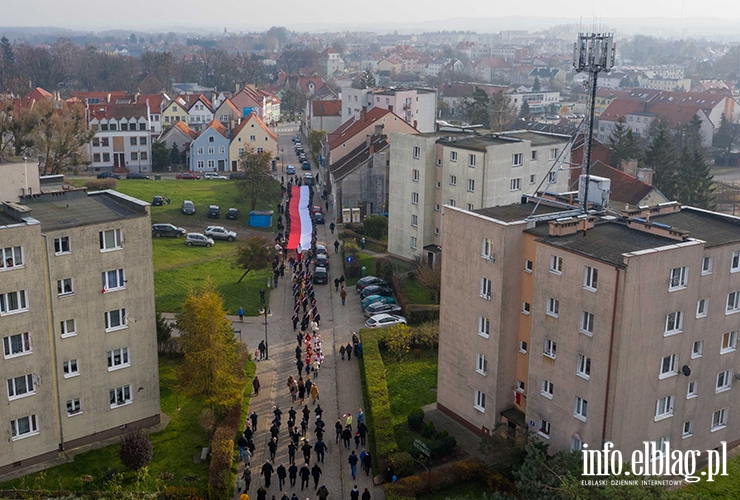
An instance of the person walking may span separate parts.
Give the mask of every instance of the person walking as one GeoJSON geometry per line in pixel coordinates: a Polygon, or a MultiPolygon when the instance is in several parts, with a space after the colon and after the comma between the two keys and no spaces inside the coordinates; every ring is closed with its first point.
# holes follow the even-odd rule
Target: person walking
{"type": "Polygon", "coordinates": [[[337,239],[334,243],[335,253],[338,253],[338,248],[339,250],[340,245],[337,239]]]}
{"type": "Polygon", "coordinates": [[[244,471],[242,475],[242,479],[244,483],[244,492],[248,491],[252,480],[251,471],[249,467],[245,467],[244,471]]]}
{"type": "Polygon", "coordinates": [[[343,427],[340,419],[337,419],[337,421],[335,424],[335,429],[336,435],[335,444],[337,444],[339,440],[342,436],[343,431],[343,427]]]}
{"type": "Polygon", "coordinates": [[[308,464],[308,462],[301,467],[299,474],[301,478],[301,492],[304,488],[309,486],[310,470],[308,464]]]}
{"type": "MultiPolygon", "coordinates": [[[[301,377],[302,372],[304,365],[303,361],[301,359],[297,359],[296,361],[296,365],[298,373],[298,376],[301,377]]],[[[300,348],[301,347],[297,348],[300,349],[300,348]]],[[[300,385],[299,388],[300,390],[300,385]]]]}
{"type": "Polygon", "coordinates": [[[251,463],[252,453],[250,449],[248,448],[249,444],[249,442],[247,439],[247,447],[244,451],[243,459],[246,466],[249,466],[251,463]]]}
{"type": "Polygon", "coordinates": [[[312,448],[312,446],[310,445],[308,440],[305,440],[304,445],[300,448],[303,453],[304,459],[306,464],[310,466],[310,460],[312,448]]]}
{"type": "Polygon", "coordinates": [[[346,359],[345,358],[345,353],[346,349],[344,345],[342,344],[339,350],[341,357],[342,360],[346,359]]]}
{"type": "Polygon", "coordinates": [[[286,469],[282,463],[278,466],[278,467],[276,472],[279,480],[279,489],[283,489],[283,486],[286,480],[287,474],[287,473],[286,469]]]}
{"type": "Polygon", "coordinates": [[[298,397],[300,404],[304,404],[305,394],[306,390],[305,389],[305,382],[304,382],[302,377],[299,377],[298,384],[297,382],[298,388],[298,397]]]}
{"type": "Polygon", "coordinates": [[[364,487],[364,492],[362,493],[361,500],[371,500],[371,495],[367,487],[365,489],[364,487]]]}
{"type": "Polygon", "coordinates": [[[349,449],[350,447],[350,442],[352,438],[352,434],[350,429],[347,427],[343,429],[342,433],[342,437],[344,444],[345,447],[349,449]]]}
{"type": "Polygon", "coordinates": [[[360,493],[356,483],[350,493],[350,500],[359,500],[360,493]]]}
{"type": "Polygon", "coordinates": [[[335,291],[338,292],[339,290],[339,279],[337,278],[334,279],[335,291]]]}
{"type": "Polygon", "coordinates": [[[352,475],[353,479],[356,479],[357,465],[357,464],[359,460],[357,455],[356,455],[354,450],[352,450],[351,453],[348,458],[348,462],[350,465],[352,475]]]}
{"type": "Polygon", "coordinates": [[[246,448],[248,444],[248,440],[245,438],[243,434],[238,438],[239,454],[239,461],[242,461],[244,458],[244,453],[246,448]]]}
{"type": "Polygon", "coordinates": [[[297,449],[297,447],[295,443],[291,440],[291,441],[288,446],[289,458],[289,463],[294,464],[295,464],[295,453],[297,449]]]}
{"type": "Polygon", "coordinates": [[[354,436],[354,440],[356,447],[357,450],[360,444],[360,440],[359,431],[357,431],[354,436]]]}
{"type": "Polygon", "coordinates": [[[312,398],[312,402],[314,405],[319,398],[319,391],[318,386],[314,383],[311,388],[311,392],[310,393],[312,398]]]}
{"type": "Polygon", "coordinates": [[[336,226],[335,225],[333,221],[329,226],[331,234],[334,234],[334,230],[336,226]]]}
{"type": "Polygon", "coordinates": [[[263,465],[261,469],[261,473],[265,478],[265,484],[266,488],[269,488],[271,484],[271,477],[275,470],[268,460],[263,465]]]}
{"type": "Polygon", "coordinates": [[[329,494],[328,490],[325,485],[322,485],[317,492],[318,496],[318,500],[327,500],[329,494]]]}
{"type": "Polygon", "coordinates": [[[340,295],[342,302],[342,306],[344,306],[346,301],[347,293],[345,288],[343,286],[340,293],[340,295]]]}
{"type": "Polygon", "coordinates": [[[264,359],[265,356],[266,346],[264,341],[260,341],[259,346],[258,344],[259,358],[260,360],[264,359]]]}
{"type": "Polygon", "coordinates": [[[368,451],[363,459],[362,464],[367,476],[369,476],[372,464],[372,459],[371,455],[368,451]]]}
{"type": "Polygon", "coordinates": [[[314,485],[315,489],[318,489],[318,485],[322,471],[318,464],[316,464],[312,467],[311,472],[311,474],[314,480],[314,485]]]}
{"type": "Polygon", "coordinates": [[[261,487],[257,490],[257,500],[267,500],[267,492],[263,486],[259,486],[261,487]]]}
{"type": "Polygon", "coordinates": [[[351,413],[347,413],[346,415],[345,413],[346,418],[345,423],[345,427],[347,427],[351,432],[352,430],[352,428],[353,418],[351,413]]]}
{"type": "Polygon", "coordinates": [[[322,418],[323,410],[320,404],[318,404],[314,411],[315,414],[317,419],[321,419],[322,418]]]}
{"type": "Polygon", "coordinates": [[[252,431],[256,431],[257,427],[258,415],[254,410],[250,415],[250,419],[252,426],[252,431]]]}
{"type": "Polygon", "coordinates": [[[288,469],[288,474],[291,488],[295,488],[296,478],[297,480],[298,469],[294,462],[292,463],[288,469]]]}
{"type": "Polygon", "coordinates": [[[352,349],[352,347],[351,343],[348,343],[345,349],[347,356],[348,361],[352,360],[351,359],[352,349]]]}
{"type": "Polygon", "coordinates": [[[304,437],[306,436],[307,432],[308,424],[305,418],[301,420],[301,436],[304,437]]]}
{"type": "Polygon", "coordinates": [[[238,314],[240,322],[243,322],[244,311],[242,307],[241,306],[238,310],[238,314]]]}
{"type": "Polygon", "coordinates": [[[364,236],[363,236],[360,241],[362,251],[363,250],[365,249],[365,245],[366,241],[364,236]]]}
{"type": "Polygon", "coordinates": [[[357,421],[358,425],[364,422],[364,413],[361,407],[358,411],[357,417],[357,421]]]}
{"type": "Polygon", "coordinates": [[[316,458],[317,462],[324,463],[324,457],[327,446],[320,437],[314,446],[314,450],[316,453],[316,458]]]}
{"type": "Polygon", "coordinates": [[[255,376],[253,380],[253,382],[254,394],[257,395],[259,394],[260,387],[261,385],[259,380],[257,376],[255,376]]]}
{"type": "MultiPolygon", "coordinates": [[[[270,453],[270,459],[273,463],[275,460],[275,456],[277,449],[277,437],[276,439],[275,437],[270,440],[268,444],[268,448],[270,453]]],[[[282,489],[282,486],[279,488],[282,489]]]]}
{"type": "Polygon", "coordinates": [[[368,430],[367,426],[364,421],[358,424],[358,430],[360,437],[360,444],[364,446],[366,441],[366,437],[368,430]]]}

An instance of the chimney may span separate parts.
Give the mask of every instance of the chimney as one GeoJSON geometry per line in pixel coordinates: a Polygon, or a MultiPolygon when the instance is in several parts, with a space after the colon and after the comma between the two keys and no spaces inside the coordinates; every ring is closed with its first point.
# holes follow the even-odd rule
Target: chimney
{"type": "Polygon", "coordinates": [[[389,111],[392,112],[393,112],[393,105],[389,105],[388,108],[389,111]]]}
{"type": "Polygon", "coordinates": [[[653,185],[653,176],[654,172],[653,169],[647,168],[638,168],[636,174],[637,179],[642,181],[649,185],[653,185]]]}
{"type": "Polygon", "coordinates": [[[367,111],[367,107],[366,106],[362,106],[360,117],[360,118],[361,121],[365,121],[367,111]]]}
{"type": "Polygon", "coordinates": [[[637,169],[637,163],[638,163],[636,159],[622,159],[621,161],[620,168],[623,172],[632,177],[636,177],[637,169]]]}

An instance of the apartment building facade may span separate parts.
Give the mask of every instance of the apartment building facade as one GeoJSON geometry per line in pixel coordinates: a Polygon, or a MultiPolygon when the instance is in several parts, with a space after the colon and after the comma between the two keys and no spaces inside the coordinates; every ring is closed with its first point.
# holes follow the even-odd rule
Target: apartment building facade
{"type": "Polygon", "coordinates": [[[449,205],[471,210],[517,202],[523,195],[537,190],[568,191],[567,172],[557,172],[558,166],[549,172],[554,163],[567,165],[571,158],[566,148],[568,141],[567,136],[520,131],[499,134],[480,135],[473,133],[447,132],[412,135],[396,133],[391,134],[389,181],[389,252],[407,259],[421,258],[431,262],[442,246],[442,206],[449,205]]]}
{"type": "Polygon", "coordinates": [[[342,124],[353,118],[360,119],[363,109],[368,112],[375,108],[385,109],[393,112],[422,133],[433,133],[436,129],[436,116],[437,92],[433,89],[414,88],[404,89],[388,89],[378,88],[356,89],[350,87],[342,89],[342,124]]]}
{"type": "Polygon", "coordinates": [[[89,145],[89,154],[92,161],[89,168],[95,171],[120,171],[151,172],[152,168],[151,153],[151,137],[150,116],[148,104],[98,104],[89,106],[89,128],[96,133],[89,145]]]}
{"type": "Polygon", "coordinates": [[[55,458],[63,451],[122,434],[130,430],[155,425],[160,419],[158,372],[149,204],[111,191],[87,194],[83,189],[26,196],[18,202],[4,202],[0,214],[0,246],[3,258],[0,267],[0,326],[3,348],[0,376],[5,382],[3,420],[7,443],[0,457],[0,474],[55,458]]]}
{"type": "Polygon", "coordinates": [[[488,434],[498,423],[511,429],[528,428],[555,451],[581,449],[584,443],[600,448],[604,441],[610,441],[625,454],[644,447],[643,441],[653,442],[659,455],[670,449],[708,449],[739,440],[740,404],[731,396],[737,373],[737,343],[740,307],[740,219],[678,205],[674,202],[608,217],[577,215],[567,208],[539,205],[539,218],[531,218],[533,203],[488,208],[469,212],[445,206],[445,252],[452,252],[456,259],[443,259],[438,407],[472,429],[488,434]]]}

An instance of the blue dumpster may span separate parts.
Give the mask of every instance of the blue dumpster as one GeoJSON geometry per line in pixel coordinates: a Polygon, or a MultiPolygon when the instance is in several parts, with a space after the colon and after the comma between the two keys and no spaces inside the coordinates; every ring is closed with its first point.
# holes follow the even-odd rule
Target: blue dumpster
{"type": "Polygon", "coordinates": [[[250,214],[249,225],[253,227],[259,227],[270,228],[272,224],[272,217],[275,211],[251,211],[250,214]]]}

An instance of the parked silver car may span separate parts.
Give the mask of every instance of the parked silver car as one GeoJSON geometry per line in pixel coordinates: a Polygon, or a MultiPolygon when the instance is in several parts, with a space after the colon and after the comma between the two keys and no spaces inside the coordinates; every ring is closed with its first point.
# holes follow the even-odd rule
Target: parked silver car
{"type": "Polygon", "coordinates": [[[230,241],[234,241],[237,237],[237,234],[233,231],[228,230],[221,226],[209,226],[204,230],[205,235],[210,237],[214,239],[218,239],[230,241]]]}
{"type": "Polygon", "coordinates": [[[210,247],[214,245],[214,240],[200,233],[188,233],[185,238],[185,244],[188,246],[203,246],[210,247]]]}

